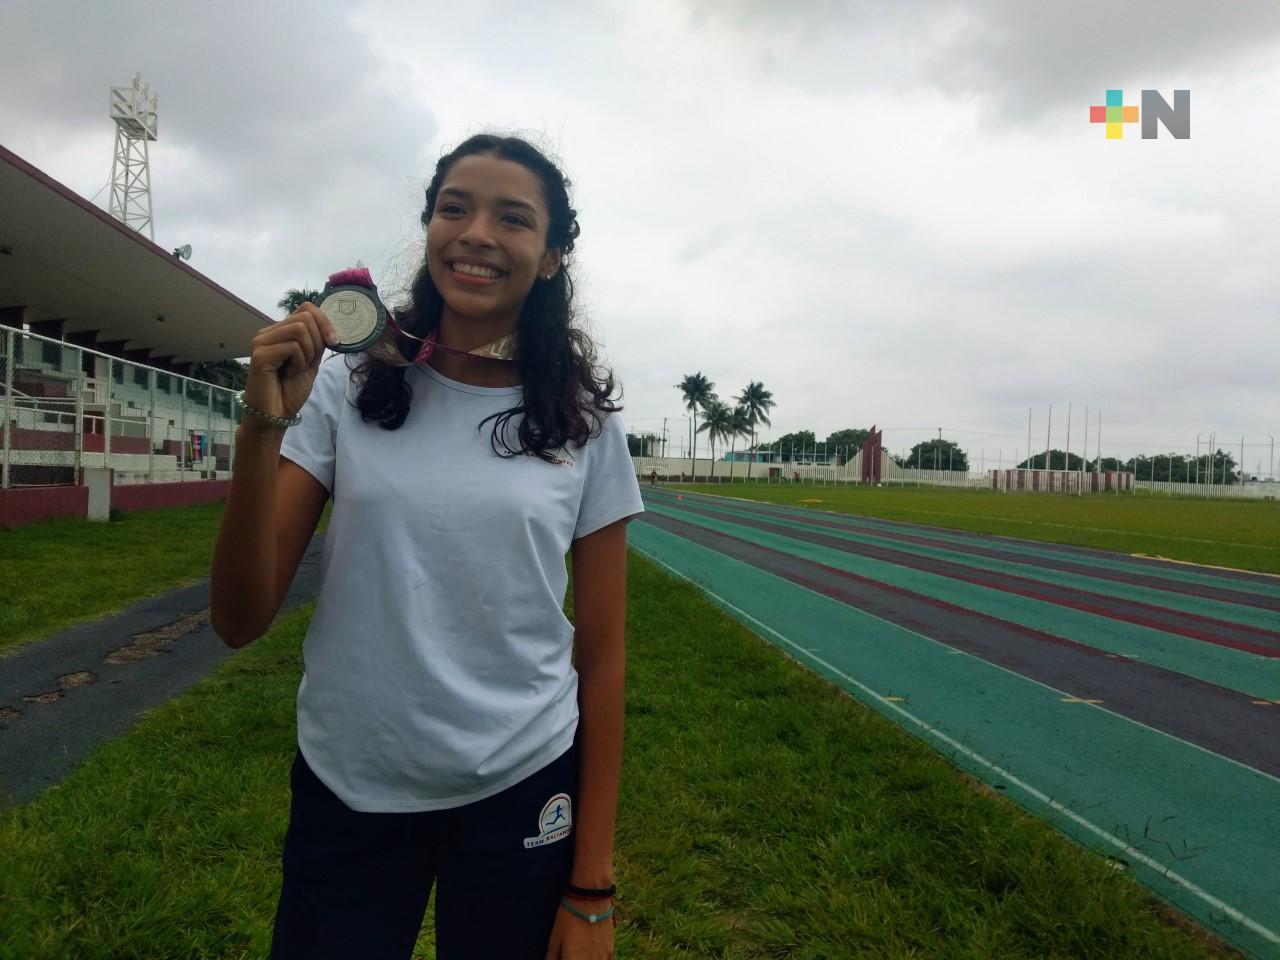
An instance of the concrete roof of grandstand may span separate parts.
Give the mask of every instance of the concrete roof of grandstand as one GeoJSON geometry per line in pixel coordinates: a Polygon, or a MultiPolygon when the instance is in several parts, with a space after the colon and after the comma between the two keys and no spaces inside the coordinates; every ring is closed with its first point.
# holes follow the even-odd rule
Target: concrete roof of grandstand
{"type": "Polygon", "coordinates": [[[246,357],[252,336],[274,321],[165,250],[0,145],[0,288],[0,306],[23,306],[26,322],[64,318],[63,335],[96,330],[98,341],[125,341],[124,350],[149,349],[154,356],[172,356],[175,363],[246,357]]]}

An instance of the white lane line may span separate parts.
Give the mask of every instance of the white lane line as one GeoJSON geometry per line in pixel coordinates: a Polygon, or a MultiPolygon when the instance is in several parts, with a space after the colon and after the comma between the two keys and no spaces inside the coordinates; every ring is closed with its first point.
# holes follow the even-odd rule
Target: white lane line
{"type": "Polygon", "coordinates": [[[864,693],[926,733],[941,741],[979,765],[983,766],[1104,841],[1114,846],[1136,861],[1144,864],[1271,943],[1280,945],[1280,935],[1210,893],[1165,865],[1118,839],[953,738],[930,726],[913,714],[882,696],[856,679],[815,654],[809,652],[771,627],[646,551],[632,544],[632,548],[682,579],[688,581],[721,604],[776,637],[785,644],[855,686],[864,693]]]}

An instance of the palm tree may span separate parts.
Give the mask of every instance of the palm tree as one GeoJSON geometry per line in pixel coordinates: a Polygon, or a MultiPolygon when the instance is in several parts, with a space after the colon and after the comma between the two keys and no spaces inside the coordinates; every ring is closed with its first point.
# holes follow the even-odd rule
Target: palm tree
{"type": "Polygon", "coordinates": [[[320,297],[320,291],[309,290],[305,289],[289,289],[281,300],[277,304],[278,308],[285,310],[287,314],[291,314],[299,309],[304,302],[316,302],[320,297]]]}
{"type": "Polygon", "coordinates": [[[705,430],[708,434],[712,449],[711,460],[711,480],[714,481],[714,470],[716,441],[725,439],[729,437],[733,426],[733,410],[713,395],[704,408],[704,421],[699,430],[705,430]]]}
{"type": "Polygon", "coordinates": [[[675,385],[676,389],[681,390],[686,407],[693,415],[693,423],[691,431],[691,437],[693,468],[693,474],[696,480],[696,448],[697,412],[699,408],[705,408],[714,397],[714,385],[700,372],[690,375],[686,375],[679,384],[675,385]]]}
{"type": "Polygon", "coordinates": [[[771,421],[768,416],[768,411],[776,405],[771,393],[765,389],[762,382],[749,382],[747,386],[736,400],[738,404],[746,408],[751,425],[752,442],[751,457],[748,469],[748,481],[751,475],[751,464],[754,460],[756,435],[755,427],[760,423],[771,427],[771,421]]]}
{"type": "Polygon", "coordinates": [[[736,446],[736,437],[741,436],[749,436],[752,428],[748,411],[745,407],[739,404],[732,410],[731,429],[731,435],[733,439],[731,446],[730,466],[731,474],[730,478],[732,482],[732,457],[733,451],[736,446]]]}

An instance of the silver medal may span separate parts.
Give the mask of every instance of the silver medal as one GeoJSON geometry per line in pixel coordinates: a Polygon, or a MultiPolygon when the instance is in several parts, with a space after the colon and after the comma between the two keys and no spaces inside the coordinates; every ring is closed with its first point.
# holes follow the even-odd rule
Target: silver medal
{"type": "Polygon", "coordinates": [[[333,286],[327,283],[317,304],[332,324],[339,338],[339,343],[330,348],[338,352],[353,353],[367,349],[381,337],[386,323],[386,311],[377,294],[376,287],[366,287],[355,285],[345,285],[333,286]]]}

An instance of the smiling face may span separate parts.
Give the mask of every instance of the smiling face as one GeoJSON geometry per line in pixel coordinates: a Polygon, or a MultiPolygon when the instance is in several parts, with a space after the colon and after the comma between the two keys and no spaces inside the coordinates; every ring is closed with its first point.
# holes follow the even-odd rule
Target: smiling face
{"type": "Polygon", "coordinates": [[[541,185],[536,175],[522,164],[486,154],[473,154],[458,159],[450,168],[440,186],[427,231],[428,269],[447,309],[455,315],[514,328],[524,302],[532,286],[559,268],[560,251],[546,249],[549,216],[541,185]]]}

